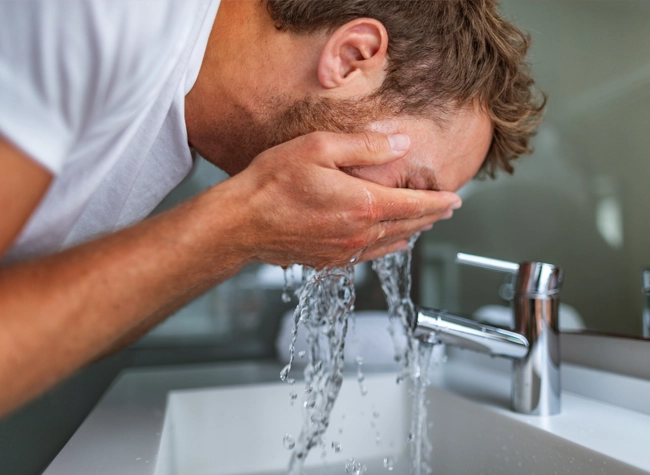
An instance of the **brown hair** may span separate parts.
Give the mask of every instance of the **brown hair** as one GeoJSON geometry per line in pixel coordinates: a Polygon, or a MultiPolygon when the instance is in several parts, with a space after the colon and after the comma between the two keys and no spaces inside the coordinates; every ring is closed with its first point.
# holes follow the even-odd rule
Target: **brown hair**
{"type": "Polygon", "coordinates": [[[267,0],[267,8],[278,28],[300,33],[310,33],[326,29],[331,31],[356,18],[369,17],[382,22],[389,35],[387,77],[373,97],[394,112],[419,116],[428,115],[435,109],[438,120],[443,119],[445,111],[454,106],[459,107],[478,99],[493,122],[494,132],[492,143],[481,170],[493,178],[498,169],[513,173],[511,161],[522,155],[532,153],[529,141],[541,119],[546,101],[545,95],[535,89],[525,58],[531,39],[497,13],[495,0],[267,0]]]}

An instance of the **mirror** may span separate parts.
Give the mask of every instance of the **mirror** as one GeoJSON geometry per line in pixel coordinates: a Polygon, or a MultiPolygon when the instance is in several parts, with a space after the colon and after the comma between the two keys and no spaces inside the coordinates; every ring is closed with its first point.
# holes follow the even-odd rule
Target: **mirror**
{"type": "Polygon", "coordinates": [[[473,181],[460,191],[465,203],[451,221],[438,223],[420,239],[420,295],[423,304],[496,320],[504,316],[500,308],[509,304],[498,295],[507,289],[503,275],[454,265],[453,256],[459,251],[513,261],[530,260],[550,262],[564,268],[566,277],[562,293],[561,326],[565,331],[588,330],[641,337],[644,296],[641,291],[641,271],[650,265],[650,222],[646,205],[650,198],[650,2],[609,0],[604,1],[503,1],[500,10],[533,38],[530,61],[538,86],[549,95],[547,114],[534,141],[535,154],[521,159],[513,176],[499,176],[497,180],[473,181]]]}

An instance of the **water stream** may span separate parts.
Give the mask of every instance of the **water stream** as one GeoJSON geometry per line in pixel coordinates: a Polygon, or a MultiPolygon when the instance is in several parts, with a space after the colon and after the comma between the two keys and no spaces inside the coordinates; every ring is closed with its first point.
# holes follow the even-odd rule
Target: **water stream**
{"type": "MultiPolygon", "coordinates": [[[[284,437],[285,448],[293,449],[288,470],[289,475],[303,475],[306,457],[312,449],[319,446],[325,450],[324,435],[330,423],[330,415],[343,381],[345,339],[348,329],[349,316],[353,312],[355,296],[353,267],[318,270],[303,268],[302,284],[296,293],[299,301],[293,315],[292,336],[288,364],[281,372],[280,378],[292,385],[296,382],[288,376],[295,357],[295,345],[300,325],[307,331],[308,361],[304,371],[305,383],[302,431],[295,441],[289,433],[284,437]]],[[[379,277],[388,304],[389,328],[395,347],[395,358],[402,366],[397,378],[397,384],[409,379],[412,388],[413,408],[410,430],[406,442],[409,446],[411,465],[409,469],[411,475],[430,475],[432,471],[428,463],[432,451],[427,435],[425,390],[429,382],[427,378],[433,345],[420,345],[413,335],[410,323],[416,318],[414,305],[410,298],[411,282],[410,272],[412,249],[418,236],[414,236],[409,243],[409,248],[373,261],[373,268],[379,277]],[[406,345],[402,348],[396,335],[400,332],[406,335],[406,345]]],[[[360,475],[368,472],[368,466],[350,458],[345,468],[347,474],[360,475]]],[[[363,362],[359,356],[357,360],[357,377],[362,395],[365,390],[363,374],[361,368],[363,362]]],[[[394,463],[393,458],[384,460],[384,470],[392,471],[394,463]]],[[[292,404],[296,398],[292,390],[291,397],[292,404]]]]}
{"type": "Polygon", "coordinates": [[[305,379],[305,396],[303,404],[303,426],[292,453],[288,473],[292,475],[302,474],[305,460],[310,450],[317,446],[324,446],[323,436],[329,425],[331,412],[343,381],[345,339],[348,327],[348,318],[353,309],[355,296],[353,267],[326,269],[319,271],[307,268],[303,269],[303,281],[299,293],[299,303],[294,313],[289,364],[281,371],[281,379],[289,380],[288,375],[295,356],[295,343],[299,324],[307,331],[308,362],[304,371],[305,379]]]}

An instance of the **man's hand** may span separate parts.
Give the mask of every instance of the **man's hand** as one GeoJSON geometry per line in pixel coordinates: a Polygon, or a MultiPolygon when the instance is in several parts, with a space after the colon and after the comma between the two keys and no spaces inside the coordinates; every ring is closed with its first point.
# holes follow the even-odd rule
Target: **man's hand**
{"type": "Polygon", "coordinates": [[[347,175],[340,168],[380,165],[402,158],[408,151],[411,144],[407,135],[389,136],[377,133],[343,134],[316,132],[290,141],[266,151],[255,158],[246,170],[217,187],[228,188],[239,203],[244,230],[238,241],[251,258],[283,266],[298,263],[320,268],[329,265],[346,265],[354,258],[368,260],[405,247],[409,237],[419,231],[429,228],[437,220],[448,218],[461,203],[460,198],[452,193],[389,188],[347,175]]]}

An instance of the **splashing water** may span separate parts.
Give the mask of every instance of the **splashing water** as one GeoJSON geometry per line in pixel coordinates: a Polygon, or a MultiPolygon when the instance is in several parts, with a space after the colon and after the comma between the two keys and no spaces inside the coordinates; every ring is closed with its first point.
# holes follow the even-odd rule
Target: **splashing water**
{"type": "MultiPolygon", "coordinates": [[[[288,376],[295,358],[295,346],[299,325],[303,325],[307,333],[308,353],[308,363],[305,369],[305,399],[303,405],[303,426],[292,453],[288,471],[289,475],[302,475],[305,460],[311,449],[317,446],[324,447],[324,434],[330,422],[330,415],[342,384],[344,363],[344,349],[349,317],[354,307],[355,291],[353,283],[354,274],[353,266],[344,268],[326,269],[319,271],[304,267],[302,285],[297,292],[299,302],[293,316],[292,337],[289,352],[289,363],[281,370],[280,380],[291,382],[288,376]]],[[[425,390],[429,383],[428,372],[434,345],[421,345],[413,336],[412,323],[416,317],[415,308],[410,296],[411,284],[410,270],[412,250],[418,235],[409,240],[409,248],[373,261],[373,267],[379,278],[387,301],[389,313],[389,331],[395,347],[395,360],[402,363],[402,368],[397,378],[398,383],[408,378],[413,384],[413,412],[409,437],[409,442],[412,475],[430,475],[432,471],[428,463],[431,453],[431,447],[427,437],[425,390]],[[406,335],[406,346],[401,348],[395,334],[399,331],[406,335]]],[[[346,464],[346,473],[356,475],[366,473],[367,467],[350,458],[346,464]]],[[[357,378],[362,396],[366,392],[362,368],[363,360],[359,357],[357,361],[357,378]]],[[[390,459],[384,468],[392,470],[394,460],[390,459]]]]}
{"type": "Polygon", "coordinates": [[[290,292],[294,289],[295,274],[294,273],[294,266],[290,266],[284,269],[284,283],[282,295],[282,301],[285,303],[289,303],[291,300],[290,292]]]}
{"type": "Polygon", "coordinates": [[[294,357],[298,328],[301,323],[307,332],[308,354],[308,363],[304,371],[306,388],[303,415],[303,426],[290,460],[289,474],[295,475],[302,474],[305,460],[310,450],[318,445],[324,446],[323,436],[329,424],[331,412],[343,381],[345,339],[348,327],[348,317],[354,306],[355,294],[353,283],[354,269],[350,266],[342,269],[326,269],[319,271],[307,268],[303,269],[303,284],[299,291],[299,303],[294,313],[289,364],[281,371],[281,379],[288,380],[288,376],[294,357]]]}
{"type": "Polygon", "coordinates": [[[353,475],[361,475],[367,473],[367,466],[364,465],[352,458],[347,460],[345,466],[346,474],[353,475]]]}
{"type": "Polygon", "coordinates": [[[398,383],[407,378],[413,383],[413,409],[410,432],[407,438],[409,443],[412,475],[430,475],[432,470],[428,462],[431,455],[431,446],[427,436],[425,393],[427,387],[430,383],[428,375],[433,352],[433,345],[420,343],[413,335],[413,323],[417,317],[414,305],[410,297],[411,283],[410,271],[413,247],[419,234],[410,239],[408,249],[388,255],[373,262],[373,268],[379,277],[387,302],[389,314],[389,332],[393,339],[397,361],[402,363],[402,369],[397,378],[398,383]],[[402,349],[397,341],[395,326],[406,335],[406,346],[402,349]]]}

